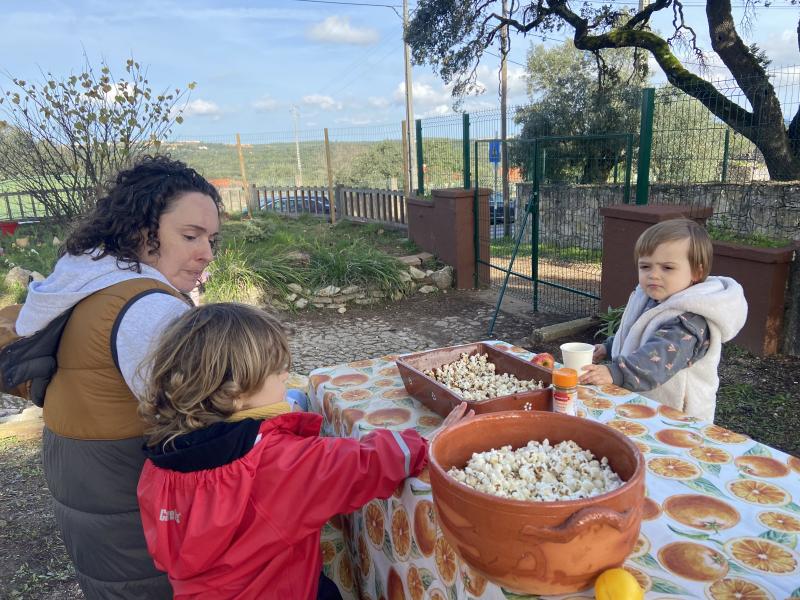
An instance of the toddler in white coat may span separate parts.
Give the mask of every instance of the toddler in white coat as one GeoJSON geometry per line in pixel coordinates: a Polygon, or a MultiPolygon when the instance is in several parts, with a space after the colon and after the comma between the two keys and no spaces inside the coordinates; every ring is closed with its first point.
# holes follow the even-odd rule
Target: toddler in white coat
{"type": "Polygon", "coordinates": [[[598,361],[609,358],[609,365],[585,366],[579,382],[586,384],[615,384],[707,421],[713,421],[719,382],[717,371],[721,355],[721,344],[733,338],[746,322],[747,305],[742,288],[733,278],[709,275],[713,256],[712,242],[705,229],[690,219],[675,219],[659,223],[647,229],[636,242],[634,254],[639,276],[639,284],[631,295],[625,309],[618,332],[604,343],[595,346],[594,359],[598,361]]]}

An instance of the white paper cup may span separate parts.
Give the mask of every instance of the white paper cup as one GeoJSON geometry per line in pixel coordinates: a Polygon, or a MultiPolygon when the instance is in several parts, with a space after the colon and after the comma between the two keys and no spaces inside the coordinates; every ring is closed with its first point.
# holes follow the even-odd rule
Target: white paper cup
{"type": "Polygon", "coordinates": [[[565,367],[574,369],[578,372],[579,376],[582,372],[582,367],[588,365],[592,365],[592,358],[595,347],[591,344],[573,342],[560,345],[562,357],[562,362],[565,367]]]}

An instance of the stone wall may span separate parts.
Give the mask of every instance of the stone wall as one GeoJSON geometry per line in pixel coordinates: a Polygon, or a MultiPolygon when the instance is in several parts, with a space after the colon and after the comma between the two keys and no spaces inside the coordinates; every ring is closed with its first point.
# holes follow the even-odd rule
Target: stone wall
{"type": "MultiPolygon", "coordinates": [[[[709,223],[742,234],[759,234],[775,238],[800,240],[800,182],[783,183],[775,182],[754,182],[746,185],[727,183],[688,184],[654,184],[650,186],[649,204],[679,204],[710,207],[714,210],[709,223]]],[[[600,250],[602,246],[602,219],[599,213],[601,207],[623,203],[623,184],[606,184],[602,185],[544,185],[540,187],[540,227],[542,242],[600,250]]],[[[517,215],[523,215],[520,203],[526,201],[530,192],[530,183],[517,184],[517,215]]],[[[635,190],[632,185],[630,202],[635,202],[635,190]]]]}

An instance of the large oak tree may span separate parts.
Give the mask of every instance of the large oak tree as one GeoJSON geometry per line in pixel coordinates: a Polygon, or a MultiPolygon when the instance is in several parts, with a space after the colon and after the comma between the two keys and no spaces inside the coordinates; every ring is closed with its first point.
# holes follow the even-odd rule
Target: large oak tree
{"type": "MultiPolygon", "coordinates": [[[[681,0],[657,0],[640,11],[631,13],[617,2],[602,5],[566,0],[509,0],[509,10],[504,18],[497,0],[420,0],[405,35],[416,63],[433,65],[447,84],[453,82],[453,95],[461,96],[472,91],[475,81],[475,70],[484,52],[497,40],[504,25],[521,33],[543,33],[572,29],[575,48],[594,52],[602,63],[602,50],[634,47],[650,53],[673,85],[702,103],[712,113],[759,148],[773,180],[800,180],[800,107],[796,114],[784,117],[780,102],[767,71],[768,60],[756,46],[746,44],[737,31],[730,0],[707,0],[705,13],[712,48],[732,74],[750,106],[742,106],[719,91],[712,82],[688,70],[675,51],[676,44],[687,43],[698,60],[703,60],[702,49],[698,47],[696,32],[684,18],[684,7],[681,0]],[[673,32],[671,36],[660,35],[651,29],[650,20],[661,11],[672,13],[673,32]]],[[[769,0],[746,0],[746,11],[768,10],[769,0]]],[[[798,26],[798,48],[800,48],[800,20],[798,26]]],[[[785,0],[795,6],[799,0],[785,0]]]]}

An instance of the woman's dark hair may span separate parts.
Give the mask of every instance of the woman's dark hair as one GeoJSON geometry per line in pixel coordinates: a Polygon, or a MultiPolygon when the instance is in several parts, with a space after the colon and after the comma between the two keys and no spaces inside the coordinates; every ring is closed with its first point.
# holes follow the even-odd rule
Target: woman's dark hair
{"type": "Polygon", "coordinates": [[[107,195],[99,199],[94,208],[69,236],[65,243],[66,252],[72,255],[87,254],[98,248],[99,252],[93,259],[98,260],[108,255],[116,257],[118,263],[130,262],[130,269],[140,272],[139,251],[145,241],[150,253],[157,253],[159,249],[158,232],[160,216],[169,209],[176,200],[186,193],[199,192],[212,198],[219,213],[222,209],[222,200],[216,188],[193,169],[182,162],[163,156],[146,156],[130,169],[120,171],[113,186],[107,195]],[[146,230],[146,241],[142,234],[146,230]]]}

